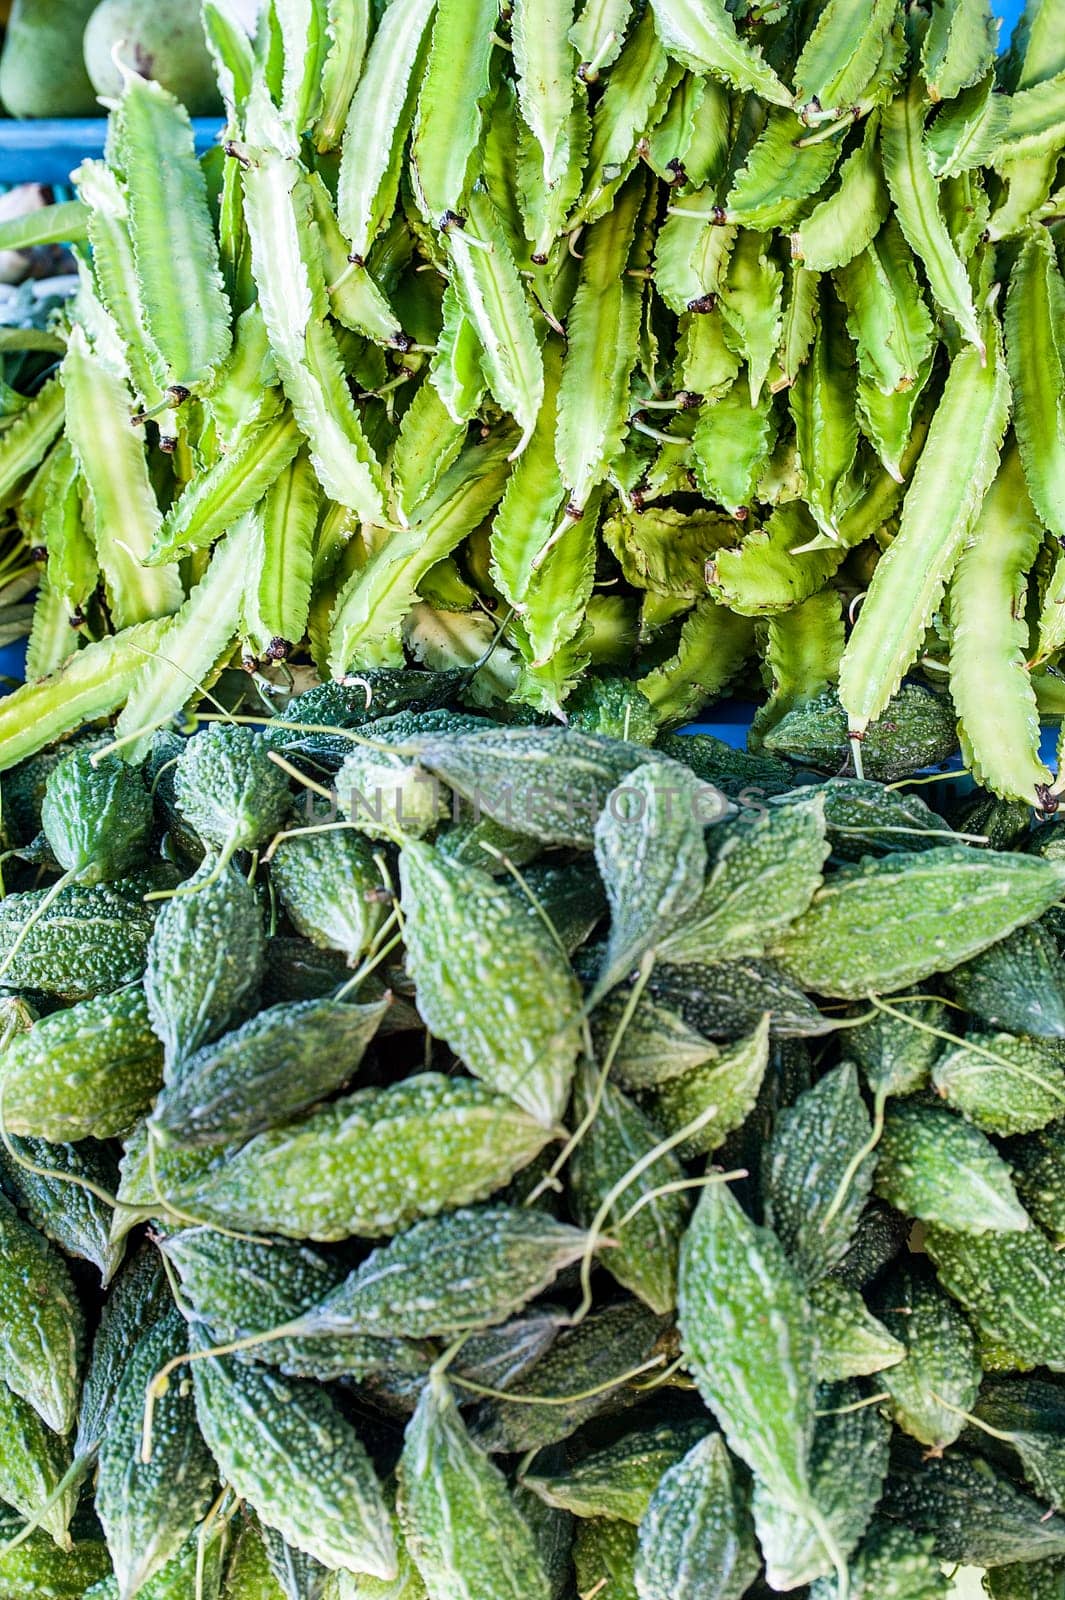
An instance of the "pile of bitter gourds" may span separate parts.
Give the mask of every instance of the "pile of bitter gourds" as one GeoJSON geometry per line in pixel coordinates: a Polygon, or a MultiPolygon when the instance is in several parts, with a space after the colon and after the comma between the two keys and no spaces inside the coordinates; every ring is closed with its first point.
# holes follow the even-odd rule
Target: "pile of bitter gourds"
{"type": "Polygon", "coordinates": [[[1065,851],[1057,825],[983,792],[940,815],[906,788],[816,775],[700,737],[659,736],[637,692],[620,679],[585,680],[571,727],[494,719],[468,707],[469,674],[372,670],[359,685],[324,684],[293,698],[280,717],[206,715],[193,736],[158,731],[137,768],[100,726],[18,765],[1,783],[8,848],[0,920],[0,1594],[18,1600],[731,1600],[783,1592],[818,1600],[946,1600],[954,1564],[979,1567],[992,1600],[1047,1600],[1065,1584],[1065,960],[1065,851]]]}
{"type": "Polygon", "coordinates": [[[198,160],[184,109],[132,69],[112,114],[106,158],[78,169],[78,199],[4,231],[4,242],[80,239],[81,278],[58,371],[28,402],[13,395],[0,439],[0,496],[42,568],[27,687],[0,714],[0,761],[114,710],[134,751],[227,663],[312,662],[323,678],[415,660],[463,667],[495,647],[482,692],[560,715],[588,665],[624,666],[666,727],[760,670],[768,695],[756,738],[817,697],[838,696],[860,771],[862,739],[913,671],[940,697],[973,770],[1001,796],[1047,801],[1055,779],[1039,757],[1038,714],[1061,715],[1065,696],[1054,669],[1065,643],[1065,398],[1059,160],[1065,145],[1065,8],[1060,0],[1031,0],[1009,52],[1000,56],[988,0],[735,0],[388,0],[270,0],[253,42],[219,0],[204,0],[204,22],[229,114],[224,141],[198,160]]]}

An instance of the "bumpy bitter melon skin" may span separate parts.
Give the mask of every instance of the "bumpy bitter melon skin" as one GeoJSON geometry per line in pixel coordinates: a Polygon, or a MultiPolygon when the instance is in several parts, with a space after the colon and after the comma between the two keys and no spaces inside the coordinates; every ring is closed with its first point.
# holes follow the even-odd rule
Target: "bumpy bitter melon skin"
{"type": "Polygon", "coordinates": [[[853,1000],[871,993],[888,993],[959,965],[1044,913],[1065,891],[1065,865],[1014,854],[993,854],[956,845],[869,860],[837,872],[817,893],[809,910],[794,923],[771,951],[785,972],[805,988],[829,996],[853,1000]]]}
{"type": "MultiPolygon", "coordinates": [[[[840,860],[858,860],[867,855],[930,848],[945,841],[937,835],[950,832],[949,824],[932,810],[918,794],[885,788],[879,783],[852,778],[838,777],[826,781],[818,788],[824,807],[826,830],[833,856],[840,860]]],[[[789,807],[809,801],[802,788],[775,798],[774,805],[789,807]]]]}
{"type": "Polygon", "coordinates": [[[254,849],[265,842],[283,827],[292,803],[289,777],[269,757],[269,748],[261,736],[248,727],[218,723],[208,726],[189,740],[175,770],[175,794],[180,813],[204,843],[230,854],[234,849],[254,849]]]}
{"type": "Polygon", "coordinates": [[[636,766],[659,757],[643,747],[558,728],[494,728],[446,739],[429,736],[419,743],[418,758],[421,765],[494,820],[519,827],[545,844],[581,849],[592,849],[595,821],[610,794],[636,766]]]}
{"type": "Polygon", "coordinates": [[[57,1433],[66,1434],[73,1426],[78,1404],[81,1357],[84,1340],[84,1316],[67,1263],[42,1235],[25,1223],[6,1199],[0,1198],[0,1378],[39,1413],[45,1423],[57,1433]]]}
{"type": "Polygon", "coordinates": [[[406,1430],[398,1471],[398,1510],[405,1539],[430,1594],[437,1600],[551,1600],[549,1581],[530,1528],[517,1508],[503,1474],[470,1438],[446,1378],[434,1373],[424,1388],[418,1407],[406,1430]]]}
{"type": "Polygon", "coordinates": [[[13,956],[13,946],[28,921],[39,913],[47,890],[32,890],[10,894],[0,900],[0,963],[5,966],[4,981],[8,986],[75,1001],[109,993],[140,978],[146,966],[148,946],[155,918],[153,909],[121,892],[117,884],[83,885],[72,883],[61,889],[31,928],[13,956]]]}
{"type": "MultiPolygon", "coordinates": [[[[213,1342],[228,1343],[277,1329],[301,1317],[323,1301],[344,1277],[341,1266],[310,1250],[287,1241],[235,1239],[212,1228],[190,1228],[167,1235],[160,1248],[176,1268],[191,1320],[202,1326],[213,1342]]],[[[359,1381],[386,1372],[398,1386],[403,1377],[413,1387],[424,1375],[430,1358],[429,1347],[377,1334],[345,1333],[329,1336],[319,1331],[272,1340],[235,1353],[236,1359],[278,1366],[287,1376],[312,1377],[324,1383],[345,1375],[359,1381]]]]}
{"type": "Polygon", "coordinates": [[[579,1520],[574,1548],[574,1561],[579,1592],[594,1595],[597,1600],[638,1600],[635,1578],[638,1543],[637,1530],[630,1524],[619,1519],[594,1518],[579,1520]]]}
{"type": "Polygon", "coordinates": [[[775,932],[785,929],[809,904],[822,879],[822,868],[828,853],[823,800],[819,794],[802,798],[787,807],[775,807],[754,818],[744,815],[713,830],[716,852],[700,896],[662,945],[662,958],[669,963],[724,961],[735,957],[762,957],[775,932]]]}
{"type": "MultiPolygon", "coordinates": [[[[11,1600],[79,1600],[97,1584],[106,1579],[111,1563],[103,1538],[78,1540],[71,1551],[65,1552],[59,1549],[48,1534],[42,1530],[36,1532],[16,1548],[0,1557],[0,1591],[11,1600]]],[[[8,1539],[14,1538],[20,1530],[18,1526],[3,1530],[8,1539]]]]}
{"type": "Polygon", "coordinates": [[[200,1433],[192,1393],[176,1380],[154,1405],[150,1462],[141,1459],[147,1388],[167,1361],[188,1351],[186,1322],[173,1308],[143,1333],[132,1349],[109,1414],[99,1454],[96,1506],[107,1537],[121,1595],[133,1595],[175,1556],[207,1510],[214,1495],[215,1466],[200,1433]]]}
{"type": "Polygon", "coordinates": [[[265,957],[261,912],[253,890],[240,873],[230,866],[218,873],[216,860],[209,854],[201,867],[159,914],[148,952],[145,988],[152,1025],[165,1048],[166,1077],[172,1077],[179,1062],[235,1024],[252,1003],[265,957]]]}
{"type": "MultiPolygon", "coordinates": [[[[949,698],[908,683],[895,695],[881,717],[867,727],[862,744],[862,763],[865,776],[887,782],[947,760],[958,748],[956,716],[949,698]]],[[[827,773],[837,773],[850,756],[847,717],[834,691],[830,691],[787,713],[764,737],[765,748],[775,754],[827,773]]]]}
{"type": "Polygon", "coordinates": [[[192,1364],[196,1404],[201,1430],[222,1475],[268,1526],[277,1530],[293,1546],[329,1566],[391,1579],[396,1573],[396,1555],[388,1509],[369,1459],[353,1428],[339,1412],[324,1387],[282,1377],[275,1369],[210,1355],[192,1364]]]}
{"type": "Polygon", "coordinates": [[[1065,1046],[1060,1042],[1007,1034],[986,1034],[974,1031],[941,1055],[933,1072],[933,1086],[949,1103],[985,1132],[1005,1136],[1037,1131],[1065,1115],[1065,1046]]]}
{"type": "Polygon", "coordinates": [[[1021,1563],[993,1569],[985,1575],[984,1586],[990,1600],[1065,1600],[1065,1559],[1052,1559],[1028,1563],[1021,1563]]]}
{"type": "Polygon", "coordinates": [[[555,1474],[530,1473],[523,1478],[524,1484],[548,1504],[581,1517],[606,1516],[640,1525],[663,1474],[683,1459],[708,1434],[709,1418],[662,1422],[652,1427],[641,1425],[600,1450],[592,1451],[567,1469],[555,1474]]]}
{"type": "Polygon", "coordinates": [[[80,1397],[74,1454],[88,1466],[99,1448],[114,1399],[133,1350],[141,1335],[168,1312],[171,1302],[159,1254],[153,1245],[144,1244],[122,1268],[108,1294],[89,1356],[80,1397]]]}
{"type": "MultiPolygon", "coordinates": [[[[683,1170],[675,1155],[668,1152],[649,1165],[618,1195],[601,1226],[617,1240],[603,1254],[603,1264],[621,1284],[663,1315],[675,1305],[677,1261],[680,1241],[690,1208],[688,1197],[679,1192],[652,1197],[622,1228],[617,1228],[630,1209],[657,1188],[683,1180],[683,1170]]],[[[612,1082],[604,1084],[586,1135],[575,1151],[568,1170],[574,1213],[586,1227],[591,1227],[602,1204],[636,1164],[649,1155],[661,1141],[658,1132],[638,1108],[612,1082]]],[[[597,1096],[598,1069],[588,1061],[579,1066],[573,1113],[578,1124],[588,1115],[597,1096]]]]}
{"type": "MultiPolygon", "coordinates": [[[[934,1539],[927,1534],[919,1535],[900,1525],[877,1516],[849,1562],[851,1600],[946,1600],[953,1586],[934,1554],[934,1539]]],[[[810,1600],[838,1600],[839,1589],[836,1579],[826,1577],[816,1581],[810,1588],[810,1600]]]]}
{"type": "MultiPolygon", "coordinates": [[[[1025,1477],[1037,1496],[1057,1512],[1065,1502],[1065,1392],[1061,1385],[1046,1378],[1010,1375],[985,1380],[973,1414],[983,1422],[1005,1434],[1002,1453],[1007,1465],[1012,1464],[1012,1451],[1019,1457],[1025,1477]]],[[[995,1450],[996,1444],[988,1443],[988,1454],[995,1450]]]]}
{"type": "Polygon", "coordinates": [[[216,1172],[210,1172],[180,1191],[180,1200],[195,1215],[255,1231],[321,1240],[388,1235],[424,1216],[487,1198],[539,1153],[553,1136],[543,1125],[476,1080],[423,1073],[385,1090],[367,1089],[320,1107],[300,1122],[256,1136],[216,1172]]]}
{"type": "Polygon", "coordinates": [[[982,1457],[956,1449],[941,1456],[924,1454],[910,1441],[898,1440],[894,1449],[882,1510],[888,1516],[907,1525],[913,1532],[932,1536],[935,1552],[943,1561],[992,1568],[1065,1554],[1065,1518],[1047,1514],[1046,1506],[1023,1491],[982,1457]]]}
{"type": "Polygon", "coordinates": [[[960,1412],[971,1410],[980,1386],[981,1370],[973,1331],[962,1309],[941,1289],[926,1264],[914,1259],[892,1274],[879,1291],[882,1321],[904,1346],[905,1359],[882,1374],[882,1383],[889,1396],[888,1409],[896,1424],[914,1439],[931,1449],[940,1450],[957,1440],[965,1424],[960,1412]]]}
{"type": "Polygon", "coordinates": [[[926,1249],[934,1263],[941,1283],[965,1308],[979,1332],[987,1338],[1010,1349],[1022,1362],[1065,1371],[1065,1262],[1036,1227],[1021,1233],[991,1233],[964,1236],[935,1226],[926,1232],[926,1249]]]}
{"type": "Polygon", "coordinates": [[[837,1199],[853,1159],[868,1143],[871,1123],[858,1087],[857,1073],[852,1063],[844,1062],[824,1075],[780,1115],[773,1137],[765,1186],[766,1217],[806,1281],[817,1281],[844,1257],[874,1179],[875,1157],[867,1154],[852,1175],[842,1202],[837,1199]]]}
{"type": "Polygon", "coordinates": [[[620,1025],[625,1011],[625,998],[615,993],[596,1007],[591,1020],[593,1044],[601,1060],[617,1036],[610,1075],[626,1090],[654,1090],[674,1078],[714,1060],[719,1054],[718,1046],[688,1026],[678,1014],[643,995],[623,1032],[620,1025]]]}
{"type": "Polygon", "coordinates": [[[351,964],[365,951],[386,916],[389,896],[369,843],[352,829],[334,829],[319,833],[296,833],[281,842],[270,859],[270,880],[295,930],[318,947],[341,951],[351,964]]]}
{"type": "Polygon", "coordinates": [[[419,1010],[428,1028],[446,1040],[473,1074],[512,1098],[546,1127],[556,1126],[568,1101],[580,1038],[581,993],[574,974],[542,922],[530,918],[514,890],[473,868],[457,869],[429,845],[410,840],[399,858],[408,967],[415,982],[419,1010]],[[553,998],[550,1008],[541,1003],[545,993],[553,998]]]}
{"type": "Polygon", "coordinates": [[[1011,1141],[1007,1148],[1016,1186],[1023,1202],[1032,1217],[1058,1246],[1065,1242],[1065,1130],[1059,1124],[1052,1124],[1043,1129],[1011,1141]]]}
{"type": "Polygon", "coordinates": [[[450,1336],[502,1322],[549,1286],[564,1268],[582,1257],[588,1238],[583,1232],[534,1209],[492,1205],[460,1210],[422,1221],[367,1257],[363,1263],[309,1312],[309,1321],[320,1330],[339,1333],[350,1330],[413,1339],[450,1336]]]}
{"type": "MultiPolygon", "coordinates": [[[[610,929],[596,982],[597,996],[614,987],[649,953],[666,947],[672,928],[695,911],[706,874],[704,788],[687,767],[660,757],[633,771],[610,795],[595,824],[594,847],[596,861],[610,906],[610,929]]],[[[711,793],[714,816],[720,800],[711,793]]]]}
{"type": "Polygon", "coordinates": [[[906,1353],[905,1348],[869,1310],[860,1293],[830,1274],[809,1287],[809,1297],[813,1318],[817,1353],[816,1368],[820,1382],[833,1382],[879,1372],[902,1361],[906,1353]]]}
{"type": "Polygon", "coordinates": [[[947,1008],[933,998],[902,1006],[903,1016],[880,1011],[859,1026],[848,1030],[848,1049],[870,1089],[886,1096],[905,1096],[927,1087],[934,1064],[943,1049],[943,1041],[924,1030],[929,1027],[947,1031],[949,1022],[947,1008]]]}
{"type": "Polygon", "coordinates": [[[684,1354],[700,1393],[719,1421],[730,1447],[774,1493],[781,1504],[803,1515],[811,1505],[808,1463],[814,1428],[814,1343],[811,1319],[801,1282],[775,1233],[750,1221],[723,1181],[705,1187],[681,1247],[678,1316],[684,1354]]]}
{"type": "Polygon", "coordinates": [[[878,1195],[905,1214],[961,1232],[981,1233],[987,1230],[1025,1231],[1031,1222],[1017,1195],[1008,1165],[985,1135],[946,1108],[909,1099],[895,1105],[888,1113],[877,1155],[875,1188],[878,1195]]]}
{"type": "Polygon", "coordinates": [[[0,1498],[27,1518],[41,1511],[49,1500],[54,1501],[40,1523],[59,1548],[69,1550],[71,1546],[68,1530],[78,1492],[74,1486],[56,1500],[54,1495],[71,1463],[69,1443],[51,1430],[33,1407],[4,1383],[0,1385],[0,1498]]]}
{"type": "Polygon", "coordinates": [[[639,1096],[654,1125],[671,1137],[690,1129],[676,1149],[681,1158],[688,1160],[717,1150],[732,1132],[739,1128],[756,1105],[769,1063],[771,1018],[767,1013],[749,1036],[722,1047],[713,1059],[672,1076],[668,1080],[639,1096]]]}
{"type": "MultiPolygon", "coordinates": [[[[865,1396],[855,1383],[822,1385],[818,1391],[818,1415],[810,1457],[811,1497],[839,1552],[846,1560],[864,1534],[880,1497],[888,1463],[891,1426],[874,1408],[861,1404],[865,1396]]],[[[752,1497],[752,1509],[770,1588],[788,1590],[827,1574],[834,1568],[833,1553],[828,1547],[821,1526],[808,1514],[793,1513],[777,1501],[771,1490],[756,1480],[752,1497]]]]}
{"type": "Polygon", "coordinates": [[[587,679],[573,692],[566,704],[568,726],[580,732],[649,746],[655,743],[658,732],[657,720],[650,703],[637,684],[621,676],[602,676],[587,679]]]}
{"type": "Polygon", "coordinates": [[[711,1039],[735,1039],[756,1029],[768,1011],[772,1037],[810,1037],[829,1031],[832,1025],[807,996],[774,963],[757,958],[744,958],[720,963],[691,963],[676,967],[663,961],[655,965],[646,988],[650,997],[676,1011],[687,1024],[711,1039]]]}
{"type": "Polygon", "coordinates": [[[147,1108],[162,1082],[163,1052],[151,1026],[142,989],[131,987],[83,1001],[42,1019],[27,1032],[11,1042],[2,1059],[3,1115],[8,1130],[20,1135],[36,1136],[55,1142],[75,1142],[89,1138],[107,1139],[125,1133],[147,1108]]]}
{"type": "Polygon", "coordinates": [[[0,1146],[0,1178],[6,1191],[31,1224],[68,1254],[94,1263],[106,1287],[121,1261],[122,1250],[110,1241],[111,1208],[102,1198],[67,1178],[84,1179],[113,1194],[117,1181],[117,1166],[108,1146],[89,1139],[73,1144],[9,1135],[12,1154],[5,1143],[0,1146]],[[21,1163],[31,1163],[38,1172],[21,1163]]]}
{"type": "Polygon", "coordinates": [[[86,751],[75,751],[59,764],[49,776],[42,806],[42,826],[58,865],[87,885],[134,873],[144,862],[152,829],[153,811],[151,798],[138,771],[113,754],[94,757],[86,751]]]}
{"type": "Polygon", "coordinates": [[[160,1139],[173,1139],[183,1145],[209,1145],[241,1141],[287,1120],[329,1096],[353,1077],[386,1011],[387,1002],[364,1006],[326,999],[268,1008],[220,1039],[185,1058],[178,1073],[157,1100],[150,1123],[160,1139]]]}
{"type": "Polygon", "coordinates": [[[1055,939],[1045,927],[1038,923],[1020,929],[972,960],[955,969],[945,981],[952,997],[991,1030],[1055,1039],[1065,1038],[1065,965],[1059,957],[1055,939]]]}
{"type": "Polygon", "coordinates": [[[662,1475],[640,1524],[634,1580],[640,1600],[741,1600],[761,1568],[746,1494],[738,1479],[721,1435],[710,1433],[662,1475]]]}
{"type": "Polygon", "coordinates": [[[612,1303],[590,1313],[578,1326],[564,1328],[543,1356],[509,1387],[515,1401],[490,1400],[480,1409],[472,1430],[478,1443],[491,1452],[521,1452],[554,1444],[564,1439],[607,1406],[616,1407],[624,1398],[635,1399],[635,1393],[610,1384],[648,1360],[666,1324],[641,1302],[631,1299],[612,1303]],[[530,1404],[534,1397],[561,1399],[576,1395],[570,1404],[530,1404]]]}

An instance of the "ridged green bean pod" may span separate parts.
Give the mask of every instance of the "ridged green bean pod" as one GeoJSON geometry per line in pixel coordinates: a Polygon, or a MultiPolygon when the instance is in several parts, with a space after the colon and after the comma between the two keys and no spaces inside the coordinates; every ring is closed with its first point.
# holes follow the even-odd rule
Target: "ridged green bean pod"
{"type": "Polygon", "coordinates": [[[989,490],[951,580],[949,595],[950,627],[950,687],[971,769],[978,781],[999,795],[1038,804],[1052,776],[1039,757],[1040,726],[1036,698],[1027,664],[1028,630],[1023,609],[1028,574],[1042,540],[1042,530],[1030,500],[1018,450],[1012,442],[1004,451],[996,479],[989,490]]]}
{"type": "Polygon", "coordinates": [[[255,654],[274,658],[283,655],[303,638],[307,626],[312,584],[314,543],[322,497],[320,487],[308,457],[302,451],[272,485],[253,515],[245,593],[244,619],[246,636],[255,654]]]}
{"type": "Polygon", "coordinates": [[[995,475],[1009,411],[1009,382],[995,324],[984,365],[975,347],[965,348],[954,360],[921,457],[905,499],[899,532],[878,564],[842,661],[839,695],[848,714],[852,735],[859,736],[883,711],[919,652],[924,633],[995,475]]]}
{"type": "Polygon", "coordinates": [[[288,408],[280,407],[271,419],[244,430],[212,467],[193,481],[171,507],[159,530],[149,558],[153,563],[170,561],[196,550],[205,549],[256,505],[299,451],[302,440],[300,429],[288,408]]]}
{"type": "Polygon", "coordinates": [[[116,162],[125,177],[137,275],[147,325],[170,386],[188,390],[209,386],[230,345],[230,311],[225,295],[203,173],[196,158],[192,128],[186,110],[164,88],[144,78],[128,75],[112,135],[116,162]]]}
{"type": "Polygon", "coordinates": [[[245,210],[262,310],[283,386],[307,441],[316,471],[327,494],[373,523],[383,517],[383,482],[380,467],[368,442],[346,382],[336,338],[327,321],[328,300],[309,187],[296,162],[267,148],[249,153],[244,171],[245,210]]]}
{"type": "Polygon", "coordinates": [[[558,399],[556,457],[574,517],[582,512],[593,489],[604,479],[615,456],[620,452],[628,418],[629,383],[636,359],[642,300],[642,281],[627,274],[645,191],[641,179],[634,177],[618,197],[617,205],[590,230],[584,246],[580,281],[567,321],[567,347],[558,399]]]}
{"type": "Polygon", "coordinates": [[[523,450],[534,428],[543,397],[543,365],[530,304],[497,211],[488,195],[480,191],[469,196],[470,227],[480,241],[476,246],[459,227],[449,231],[448,242],[457,296],[464,314],[479,339],[481,350],[481,364],[487,384],[498,404],[513,416],[522,433],[515,452],[523,450]]]}
{"type": "Polygon", "coordinates": [[[411,147],[411,161],[415,191],[427,222],[434,227],[451,227],[450,217],[464,218],[475,158],[482,135],[484,104],[488,97],[495,28],[498,21],[498,0],[437,0],[429,54],[420,88],[411,147]]]}
{"type": "Polygon", "coordinates": [[[126,703],[116,729],[119,737],[138,735],[124,748],[128,759],[136,761],[148,752],[153,730],[164,725],[186,705],[200,684],[210,681],[229,656],[237,635],[252,532],[249,518],[239,522],[220,544],[203,578],[191,591],[183,606],[156,637],[139,648],[131,641],[141,665],[121,698],[126,703]]]}
{"type": "Polygon", "coordinates": [[[923,140],[925,103],[919,81],[915,80],[906,94],[895,97],[883,113],[881,141],[887,182],[902,231],[915,255],[924,265],[932,292],[941,309],[956,320],[964,336],[983,354],[983,338],[968,275],[947,230],[923,140]]]}
{"type": "Polygon", "coordinates": [[[666,49],[692,71],[719,75],[738,88],[749,90],[778,105],[789,106],[793,97],[763,55],[757,44],[749,44],[738,35],[735,22],[723,0],[650,0],[656,26],[666,49]]]}
{"type": "Polygon", "coordinates": [[[1042,522],[1060,540],[1065,539],[1065,286],[1051,235],[1038,226],[1028,232],[1011,274],[1005,314],[1006,352],[1013,392],[1016,435],[1029,493],[1042,522]]]}
{"type": "Polygon", "coordinates": [[[921,46],[921,64],[930,97],[934,101],[952,99],[980,78],[993,63],[997,44],[997,27],[988,0],[953,0],[953,4],[933,6],[930,21],[921,46]]]}
{"type": "Polygon", "coordinates": [[[404,150],[414,111],[415,97],[427,31],[437,0],[394,0],[386,9],[375,33],[349,112],[339,171],[337,202],[339,221],[354,255],[364,262],[395,207],[404,150]]]}
{"type": "Polygon", "coordinates": [[[814,122],[843,115],[875,76],[897,8],[893,0],[827,0],[799,56],[794,73],[795,98],[805,121],[814,122]]]}
{"type": "Polygon", "coordinates": [[[58,379],[52,379],[0,436],[0,502],[5,501],[19,485],[41,463],[63,426],[64,410],[64,390],[58,379]]]}
{"type": "Polygon", "coordinates": [[[119,628],[172,613],[182,602],[182,589],[176,566],[144,564],[159,535],[162,519],[149,476],[142,440],[130,424],[134,401],[126,384],[90,347],[81,328],[73,328],[63,369],[67,433],[88,492],[95,546],[109,594],[112,613],[119,628]]]}
{"type": "Polygon", "coordinates": [[[361,75],[372,27],[372,10],[369,0],[327,0],[326,19],[326,46],[322,69],[321,100],[313,131],[315,147],[320,154],[336,149],[341,143],[353,97],[361,75]]]}
{"type": "Polygon", "coordinates": [[[874,112],[867,120],[863,141],[842,164],[838,173],[838,187],[817,205],[798,225],[791,237],[792,255],[812,270],[825,271],[843,266],[870,244],[887,216],[890,204],[878,146],[879,114],[874,112]]]}
{"type": "Polygon", "coordinates": [[[353,574],[338,597],[331,628],[329,669],[336,678],[356,666],[399,666],[403,660],[400,627],[423,577],[436,562],[449,554],[488,516],[500,497],[506,477],[512,436],[468,447],[444,477],[409,528],[398,530],[380,541],[365,566],[353,574]]]}

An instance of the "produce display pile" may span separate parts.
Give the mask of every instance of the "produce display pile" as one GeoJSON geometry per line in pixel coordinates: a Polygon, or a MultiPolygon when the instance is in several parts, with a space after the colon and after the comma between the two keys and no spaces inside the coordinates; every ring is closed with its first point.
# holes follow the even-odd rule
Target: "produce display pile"
{"type": "Polygon", "coordinates": [[[10,631],[37,575],[26,682],[0,709],[0,1600],[802,1600],[948,1600],[955,1564],[975,1568],[990,1600],[1065,1600],[1065,862],[1056,777],[1039,757],[1039,716],[1065,717],[1065,309],[1058,167],[1065,144],[1065,0],[1031,5],[1007,56],[982,3],[558,0],[270,0],[254,40],[222,0],[203,0],[204,30],[229,119],[223,144],[199,161],[183,106],[121,58],[106,159],[82,165],[75,199],[0,228],[0,247],[73,241],[81,287],[50,325],[2,330],[0,627],[10,631]],[[748,752],[674,731],[715,696],[762,686],[748,752]],[[959,748],[976,786],[919,785],[959,748]]]}
{"type": "Polygon", "coordinates": [[[1039,757],[1038,716],[1065,709],[1058,664],[1065,641],[1065,409],[1058,164],[1065,142],[1065,12],[1059,0],[1035,0],[1001,59],[987,1],[834,0],[826,5],[607,0],[498,7],[497,0],[274,0],[253,43],[221,0],[204,0],[204,23],[229,115],[224,143],[198,162],[186,113],[165,89],[124,67],[105,162],[87,161],[76,174],[80,198],[3,232],[3,242],[81,238],[84,265],[59,371],[20,409],[16,395],[0,444],[0,495],[43,568],[27,688],[0,712],[0,761],[12,763],[89,716],[117,712],[132,754],[227,662],[312,661],[323,678],[420,659],[435,667],[469,665],[496,644],[480,692],[561,717],[586,667],[622,666],[637,678],[660,726],[676,725],[731,686],[763,678],[768,691],[754,738],[786,751],[796,710],[837,692],[859,771],[862,742],[911,672],[979,778],[1000,795],[1052,805],[1055,777],[1039,757]]]}
{"type": "Polygon", "coordinates": [[[945,818],[903,788],[813,774],[700,737],[659,736],[636,690],[619,679],[588,680],[570,728],[490,718],[464,704],[469,674],[381,670],[294,696],[281,717],[207,720],[190,736],[158,731],[139,769],[94,728],[5,775],[6,895],[0,902],[0,1178],[0,1498],[9,1506],[0,1557],[3,1596],[241,1600],[730,1600],[782,1591],[822,1600],[935,1600],[951,1591],[944,1562],[983,1567],[992,1600],[1060,1595],[1065,1579],[1065,1136],[1065,852],[1058,825],[982,793],[945,818]]]}

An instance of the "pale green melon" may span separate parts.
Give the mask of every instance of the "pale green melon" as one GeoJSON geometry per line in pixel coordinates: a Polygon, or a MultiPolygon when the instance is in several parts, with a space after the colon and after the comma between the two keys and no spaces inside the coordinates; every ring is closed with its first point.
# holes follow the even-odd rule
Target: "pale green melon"
{"type": "Polygon", "coordinates": [[[116,48],[119,59],[132,70],[163,85],[183,103],[193,116],[208,116],[221,111],[222,106],[202,28],[200,0],[101,0],[90,20],[84,34],[84,63],[99,95],[117,99],[122,91],[122,74],[115,60],[116,48]]]}

